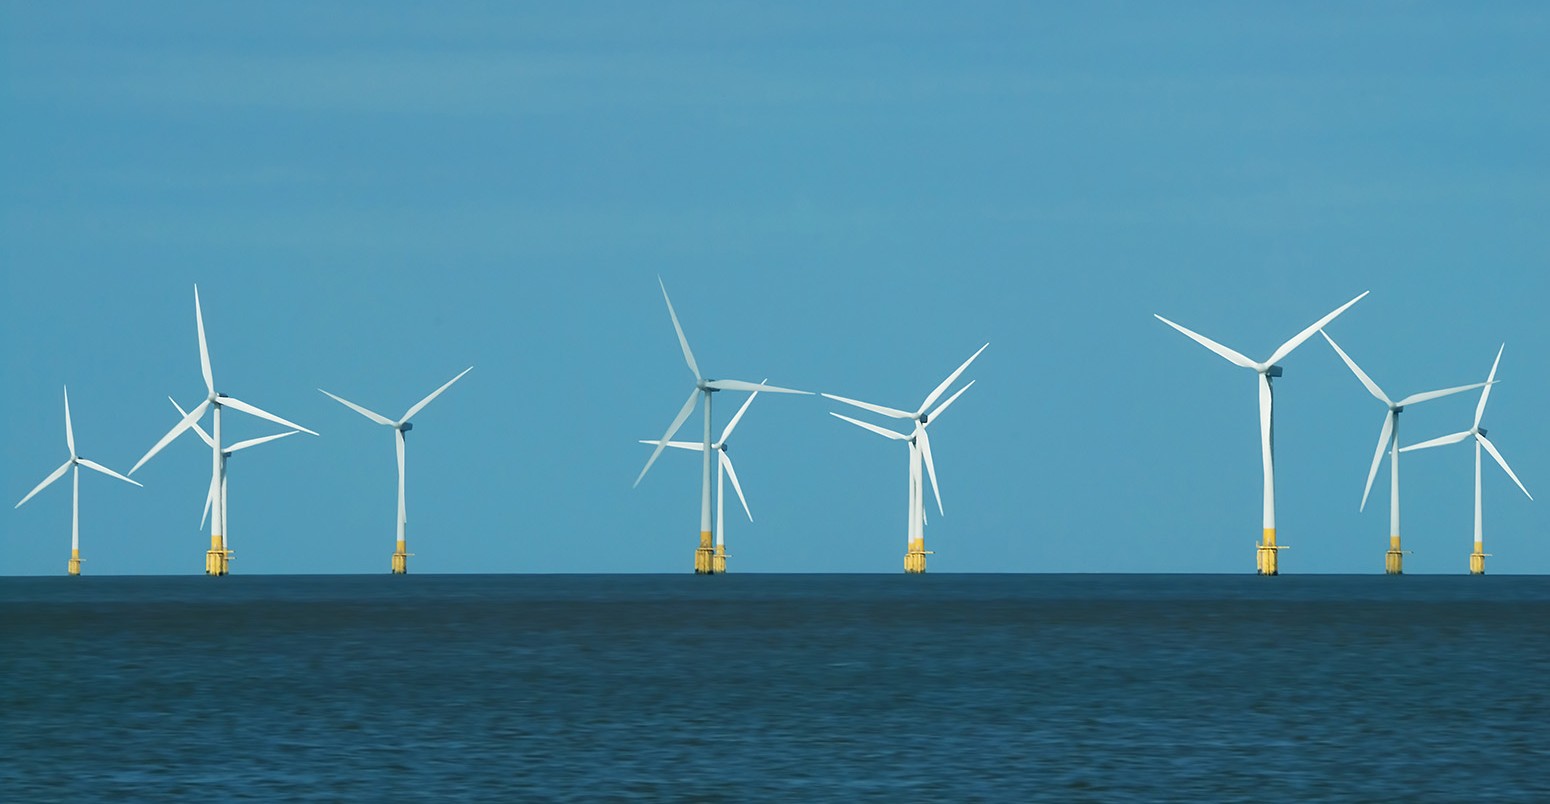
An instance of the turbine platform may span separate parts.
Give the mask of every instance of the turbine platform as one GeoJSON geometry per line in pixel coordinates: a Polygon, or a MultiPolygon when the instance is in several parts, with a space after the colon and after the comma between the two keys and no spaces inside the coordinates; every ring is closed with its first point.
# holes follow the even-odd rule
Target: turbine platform
{"type": "Polygon", "coordinates": [[[927,561],[926,556],[932,553],[925,550],[923,544],[923,539],[910,541],[908,550],[904,558],[904,570],[906,574],[922,574],[926,572],[927,561]]]}
{"type": "MultiPolygon", "coordinates": [[[[712,543],[712,534],[708,531],[701,531],[700,536],[700,543],[694,554],[694,574],[707,575],[718,574],[716,551],[712,543]]],[[[721,564],[724,572],[724,558],[721,564]]]]}
{"type": "Polygon", "coordinates": [[[406,544],[404,540],[399,540],[396,545],[396,549],[391,558],[391,573],[400,575],[407,574],[407,558],[413,555],[406,552],[406,544]]]}
{"type": "Polygon", "coordinates": [[[1256,544],[1256,559],[1257,571],[1258,575],[1274,576],[1279,574],[1278,559],[1278,552],[1289,547],[1276,544],[1276,533],[1274,528],[1265,528],[1264,533],[1264,541],[1256,544]]]}
{"type": "Polygon", "coordinates": [[[72,549],[70,558],[67,564],[67,573],[72,576],[80,576],[80,565],[81,561],[78,549],[72,549]]]}
{"type": "Polygon", "coordinates": [[[1485,558],[1491,555],[1483,552],[1483,545],[1481,541],[1474,542],[1474,550],[1470,556],[1469,563],[1469,570],[1471,575],[1481,575],[1485,574],[1485,558]]]}
{"type": "Polygon", "coordinates": [[[1401,549],[1399,536],[1391,536],[1390,548],[1385,555],[1385,572],[1389,575],[1403,575],[1403,556],[1409,552],[1401,549]]]}
{"type": "Polygon", "coordinates": [[[229,565],[232,552],[225,549],[223,536],[217,535],[212,535],[210,548],[206,554],[205,571],[207,575],[216,576],[224,576],[229,574],[229,565]]]}

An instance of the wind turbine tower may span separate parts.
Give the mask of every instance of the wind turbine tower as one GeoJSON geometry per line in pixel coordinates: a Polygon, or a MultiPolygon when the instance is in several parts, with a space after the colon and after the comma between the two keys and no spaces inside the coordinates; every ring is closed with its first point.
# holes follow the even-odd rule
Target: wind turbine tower
{"type": "Polygon", "coordinates": [[[1401,448],[1399,452],[1406,452],[1461,442],[1473,436],[1474,440],[1474,548],[1469,560],[1469,572],[1473,575],[1484,575],[1484,559],[1490,555],[1483,552],[1483,531],[1481,473],[1481,449],[1484,448],[1532,502],[1532,496],[1515,474],[1493,443],[1486,438],[1487,430],[1480,425],[1504,346],[1503,343],[1494,362],[1477,405],[1473,423],[1469,430],[1401,448]]]}
{"type": "Polygon", "coordinates": [[[77,454],[76,450],[68,399],[68,389],[64,388],[65,429],[66,442],[69,453],[67,461],[49,475],[16,504],[15,508],[19,508],[39,492],[59,479],[68,470],[72,471],[72,523],[71,556],[67,564],[67,571],[70,576],[80,575],[79,532],[79,467],[84,466],[93,470],[138,486],[142,484],[77,454]]]}
{"type": "Polygon", "coordinates": [[[716,391],[734,391],[811,394],[807,392],[738,380],[707,379],[701,374],[660,276],[659,283],[686,362],[695,379],[695,386],[684,405],[672,421],[663,437],[656,441],[656,446],[634,484],[636,488],[665,448],[693,411],[702,395],[704,399],[704,416],[703,439],[700,448],[703,456],[700,536],[694,557],[694,570],[696,574],[717,574],[713,536],[711,507],[712,485],[712,456],[715,451],[712,439],[712,398],[716,391]]]}
{"type": "Polygon", "coordinates": [[[1481,383],[1413,394],[1396,402],[1390,399],[1329,335],[1321,330],[1320,333],[1369,392],[1388,408],[1368,475],[1359,511],[1364,510],[1380,463],[1386,448],[1390,453],[1391,483],[1390,530],[1389,548],[1385,555],[1385,573],[1392,575],[1403,574],[1403,552],[1400,537],[1399,416],[1408,406],[1482,387],[1485,383],[1481,383]]]}
{"type": "Polygon", "coordinates": [[[850,423],[891,439],[908,442],[909,450],[907,550],[904,560],[904,569],[907,574],[920,574],[926,572],[926,556],[930,554],[924,547],[925,511],[923,489],[922,464],[930,480],[940,513],[944,513],[940,496],[927,427],[930,422],[938,419],[955,400],[973,385],[972,381],[961,388],[932,411],[932,406],[988,346],[988,342],[966,360],[928,395],[916,411],[910,412],[825,393],[824,397],[891,418],[913,421],[913,431],[906,435],[835,413],[831,414],[850,423]]]}
{"type": "Polygon", "coordinates": [[[392,420],[320,388],[319,391],[378,424],[394,428],[398,470],[396,547],[391,559],[391,574],[407,574],[407,558],[413,556],[406,551],[407,518],[406,513],[405,434],[413,428],[411,419],[436,398],[471,370],[470,366],[408,409],[399,420],[392,420]]]}
{"type": "Polygon", "coordinates": [[[1159,320],[1237,366],[1254,370],[1258,377],[1263,479],[1263,541],[1256,542],[1256,563],[1258,575],[1278,575],[1278,552],[1288,546],[1277,544],[1275,519],[1273,413],[1272,379],[1283,376],[1282,368],[1278,363],[1306,340],[1366,295],[1365,291],[1317,321],[1280,346],[1263,362],[1253,361],[1240,353],[1181,326],[1159,315],[1155,315],[1159,320]]]}
{"type": "MultiPolygon", "coordinates": [[[[192,428],[203,416],[207,409],[213,411],[212,425],[208,435],[212,453],[212,476],[220,479],[220,485],[224,485],[224,461],[222,445],[222,411],[226,407],[316,436],[316,432],[215,390],[211,365],[198,293],[196,284],[194,291],[196,307],[196,322],[203,379],[207,389],[207,397],[161,438],[130,470],[131,475],[182,433],[192,428]]],[[[224,576],[228,574],[231,554],[226,545],[224,530],[225,519],[221,496],[215,493],[212,500],[212,507],[210,548],[206,551],[205,571],[208,576],[224,576]]]]}

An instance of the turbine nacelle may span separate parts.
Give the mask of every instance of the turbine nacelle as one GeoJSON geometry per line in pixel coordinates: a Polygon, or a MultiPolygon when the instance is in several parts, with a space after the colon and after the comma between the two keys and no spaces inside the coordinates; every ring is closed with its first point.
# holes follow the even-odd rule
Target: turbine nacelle
{"type": "Polygon", "coordinates": [[[399,424],[396,429],[402,433],[406,433],[412,430],[413,426],[412,422],[405,421],[399,424]]]}
{"type": "Polygon", "coordinates": [[[1260,373],[1269,378],[1279,378],[1283,376],[1283,368],[1279,365],[1271,365],[1264,368],[1260,373]]]}

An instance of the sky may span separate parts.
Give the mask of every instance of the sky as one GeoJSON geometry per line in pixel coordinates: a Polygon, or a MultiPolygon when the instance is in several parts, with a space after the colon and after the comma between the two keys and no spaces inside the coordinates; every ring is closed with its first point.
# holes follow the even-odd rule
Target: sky
{"type": "MultiPolygon", "coordinates": [[[[394,542],[395,470],[391,433],[326,398],[321,387],[393,418],[468,365],[474,370],[417,416],[407,444],[411,573],[689,572],[699,527],[699,460],[667,452],[636,489],[630,485],[692,386],[656,282],[664,281],[706,376],[769,382],[910,409],[983,343],[991,344],[959,382],[977,383],[931,429],[945,515],[931,506],[926,536],[931,572],[1252,572],[1261,508],[1256,380],[1153,319],[1156,312],[1257,359],[1358,292],[1372,291],[1328,330],[1392,397],[1483,380],[1501,343],[1507,346],[1483,424],[1538,503],[1488,462],[1483,476],[1489,573],[1550,573],[1550,424],[1546,423],[1550,238],[1550,9],[1535,3],[1022,3],[140,3],[0,3],[0,358],[7,424],[0,487],[15,502],[65,459],[61,389],[68,384],[79,454],[126,472],[177,419],[167,395],[189,406],[203,397],[192,304],[198,283],[218,390],[317,430],[235,454],[229,466],[233,573],[386,573],[394,542]]],[[[757,398],[734,435],[732,453],[755,520],[729,517],[732,572],[901,572],[905,547],[906,449],[825,414],[854,411],[816,396],[757,398]]],[[[1388,540],[1387,462],[1364,513],[1357,508],[1385,410],[1316,336],[1286,359],[1276,390],[1278,529],[1283,573],[1380,573],[1388,540]]],[[[209,450],[188,433],[134,473],[144,489],[88,472],[81,479],[82,570],[89,575],[201,574],[209,531],[198,526],[210,469],[209,450]]],[[[1464,445],[1405,455],[1402,528],[1410,573],[1464,573],[1472,546],[1472,456],[1464,445]]],[[[67,479],[0,517],[0,575],[62,575],[70,544],[67,479]]],[[[1476,394],[1416,405],[1401,418],[1404,444],[1468,428],[1476,394]]],[[[274,425],[227,413],[228,441],[276,432],[274,425]]],[[[727,392],[716,403],[717,432],[741,399],[727,392]]]]}

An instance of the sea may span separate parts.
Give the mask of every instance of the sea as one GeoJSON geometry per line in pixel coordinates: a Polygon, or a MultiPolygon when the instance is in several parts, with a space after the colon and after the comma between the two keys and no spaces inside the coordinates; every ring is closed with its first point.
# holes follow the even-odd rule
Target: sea
{"type": "Polygon", "coordinates": [[[1257,801],[1550,802],[1550,578],[1521,576],[839,575],[487,575],[0,578],[0,801],[1009,801],[1257,801]]]}

